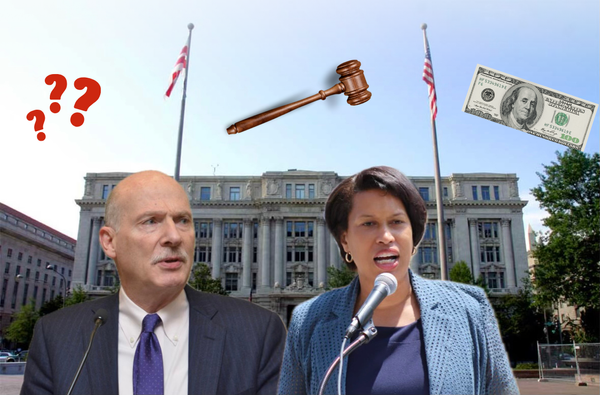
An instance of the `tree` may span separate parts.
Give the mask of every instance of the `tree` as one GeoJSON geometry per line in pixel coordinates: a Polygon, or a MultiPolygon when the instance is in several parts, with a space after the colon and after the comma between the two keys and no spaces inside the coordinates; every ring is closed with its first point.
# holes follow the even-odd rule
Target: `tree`
{"type": "Polygon", "coordinates": [[[39,316],[39,315],[35,308],[35,302],[33,300],[28,304],[22,306],[19,312],[15,313],[13,322],[6,328],[5,337],[9,340],[25,346],[28,348],[28,346],[33,336],[33,330],[39,316]]]}
{"type": "Polygon", "coordinates": [[[69,306],[84,302],[88,300],[89,298],[88,294],[84,290],[81,285],[77,285],[70,294],[65,301],[65,306],[69,306]]]}
{"type": "Polygon", "coordinates": [[[562,154],[557,152],[558,161],[544,167],[544,174],[537,173],[542,183],[531,191],[539,203],[550,215],[543,222],[550,230],[540,237],[533,254],[537,261],[534,271],[535,302],[541,306],[547,306],[554,302],[566,302],[573,306],[600,309],[600,210],[600,154],[589,155],[570,148],[562,154]]]}
{"type": "Polygon", "coordinates": [[[449,274],[450,280],[456,282],[467,284],[473,284],[473,277],[469,268],[465,261],[457,261],[450,271],[449,274]]]}
{"type": "Polygon", "coordinates": [[[356,275],[356,272],[352,271],[345,265],[340,269],[331,266],[327,267],[328,281],[328,288],[338,288],[343,287],[349,284],[353,280],[356,275]]]}
{"type": "Polygon", "coordinates": [[[546,342],[543,331],[544,325],[544,319],[543,312],[534,305],[534,298],[531,284],[528,279],[524,279],[525,284],[523,288],[519,290],[517,294],[507,294],[495,299],[493,305],[502,337],[511,361],[516,363],[518,361],[531,361],[537,359],[536,342],[539,341],[546,342]]]}
{"type": "Polygon", "coordinates": [[[192,287],[200,291],[209,293],[213,293],[223,295],[228,295],[229,293],[223,288],[221,283],[221,279],[213,279],[211,276],[211,271],[208,265],[204,263],[199,263],[195,265],[190,278],[189,283],[192,287]]]}
{"type": "Polygon", "coordinates": [[[61,294],[59,294],[54,298],[52,299],[47,301],[41,305],[39,312],[40,317],[51,313],[63,307],[63,298],[61,294]]]}

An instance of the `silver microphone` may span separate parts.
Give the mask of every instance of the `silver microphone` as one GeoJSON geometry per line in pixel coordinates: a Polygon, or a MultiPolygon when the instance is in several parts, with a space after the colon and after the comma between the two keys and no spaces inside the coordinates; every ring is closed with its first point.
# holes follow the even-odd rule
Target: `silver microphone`
{"type": "Polygon", "coordinates": [[[397,280],[391,273],[381,273],[376,277],[373,288],[365,301],[353,319],[346,331],[345,337],[349,340],[354,333],[371,319],[374,311],[384,298],[394,293],[397,288],[397,280]]]}

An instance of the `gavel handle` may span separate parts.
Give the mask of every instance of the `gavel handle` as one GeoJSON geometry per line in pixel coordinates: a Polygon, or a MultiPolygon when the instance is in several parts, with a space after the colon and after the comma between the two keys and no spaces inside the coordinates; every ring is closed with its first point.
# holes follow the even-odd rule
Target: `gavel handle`
{"type": "Polygon", "coordinates": [[[273,109],[238,122],[226,129],[228,134],[233,134],[240,133],[269,121],[305,105],[311,103],[320,99],[325,100],[328,96],[341,93],[345,91],[345,87],[343,83],[339,83],[324,91],[320,91],[316,94],[301,100],[273,109]]]}

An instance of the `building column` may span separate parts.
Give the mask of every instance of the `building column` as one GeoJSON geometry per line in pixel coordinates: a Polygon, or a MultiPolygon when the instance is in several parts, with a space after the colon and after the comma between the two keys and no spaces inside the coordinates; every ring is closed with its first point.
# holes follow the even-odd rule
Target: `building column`
{"type": "Polygon", "coordinates": [[[71,279],[73,288],[76,285],[85,286],[86,280],[86,272],[88,264],[89,248],[88,241],[90,240],[91,228],[91,211],[82,209],[80,212],[80,217],[78,234],[77,238],[78,242],[75,247],[75,256],[72,275],[71,279]]]}
{"type": "Polygon", "coordinates": [[[283,244],[284,237],[283,230],[283,217],[276,217],[275,220],[275,246],[274,269],[274,273],[273,286],[277,283],[279,284],[279,288],[285,288],[284,273],[283,244]]]}
{"type": "Polygon", "coordinates": [[[216,279],[221,277],[222,248],[222,239],[223,235],[222,226],[222,218],[213,218],[213,224],[212,247],[211,251],[212,259],[212,277],[216,279]]]}
{"type": "Polygon", "coordinates": [[[92,287],[96,285],[96,271],[98,258],[99,240],[99,231],[101,222],[101,218],[97,217],[92,217],[92,230],[90,240],[90,253],[88,259],[88,268],[86,285],[89,291],[92,287]]]}
{"type": "Polygon", "coordinates": [[[260,286],[262,292],[267,292],[270,287],[270,220],[268,217],[262,217],[261,220],[261,257],[259,270],[260,272],[260,286]]]}
{"type": "Polygon", "coordinates": [[[470,237],[472,266],[473,276],[474,280],[477,280],[481,274],[480,271],[480,256],[479,245],[478,222],[477,218],[469,218],[468,220],[470,232],[470,237]]]}
{"type": "Polygon", "coordinates": [[[337,269],[341,269],[340,260],[340,255],[338,246],[336,241],[332,234],[330,232],[329,237],[329,266],[335,267],[337,269]]]}
{"type": "Polygon", "coordinates": [[[516,287],[515,274],[515,266],[513,256],[513,251],[511,234],[510,229],[510,219],[502,219],[501,222],[503,242],[503,251],[507,284],[507,288],[512,289],[516,287]]]}
{"type": "Polygon", "coordinates": [[[321,218],[317,218],[317,256],[317,276],[316,283],[318,288],[322,288],[326,287],[327,283],[326,269],[326,265],[325,232],[325,221],[321,218]]]}
{"type": "Polygon", "coordinates": [[[252,273],[251,268],[253,252],[252,246],[253,226],[253,222],[251,218],[245,218],[243,221],[243,228],[244,226],[243,235],[242,260],[243,271],[242,272],[242,292],[249,292],[252,285],[252,273]]]}

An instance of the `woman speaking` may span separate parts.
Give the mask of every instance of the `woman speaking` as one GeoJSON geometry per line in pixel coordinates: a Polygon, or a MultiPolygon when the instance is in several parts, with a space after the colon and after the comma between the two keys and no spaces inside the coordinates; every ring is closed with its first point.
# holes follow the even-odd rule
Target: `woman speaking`
{"type": "MultiPolygon", "coordinates": [[[[427,218],[426,205],[410,180],[396,169],[381,166],[368,169],[344,180],[331,194],[326,205],[325,215],[328,228],[337,242],[342,256],[349,268],[357,272],[357,277],[346,287],[327,292],[300,305],[295,309],[289,328],[278,390],[279,394],[317,394],[326,371],[339,354],[346,329],[373,289],[376,277],[382,273],[390,273],[397,281],[397,291],[385,298],[373,312],[372,320],[378,332],[377,336],[344,359],[341,378],[341,394],[518,394],[518,389],[507,358],[492,308],[481,288],[447,281],[425,280],[409,270],[409,262],[423,235],[427,218]]],[[[335,395],[338,391],[336,370],[325,388],[325,393],[335,395]]]]}

